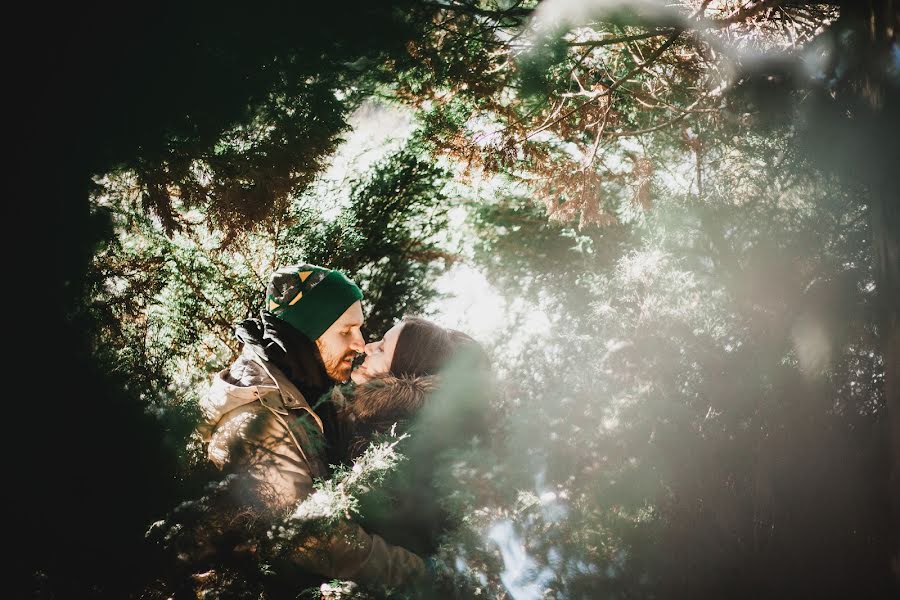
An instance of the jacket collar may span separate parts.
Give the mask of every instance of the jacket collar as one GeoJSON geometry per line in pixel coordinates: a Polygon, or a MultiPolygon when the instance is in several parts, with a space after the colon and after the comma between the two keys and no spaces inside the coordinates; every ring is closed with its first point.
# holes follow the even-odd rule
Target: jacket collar
{"type": "Polygon", "coordinates": [[[410,419],[422,408],[428,395],[436,389],[439,379],[436,375],[415,377],[411,376],[398,377],[387,375],[372,379],[363,384],[356,385],[350,384],[336,389],[331,398],[340,408],[342,415],[361,421],[374,421],[410,419]]]}
{"type": "Polygon", "coordinates": [[[227,413],[252,403],[259,402],[274,413],[286,415],[292,410],[302,410],[308,412],[316,423],[320,431],[323,431],[323,424],[320,418],[312,409],[302,393],[278,367],[259,356],[253,348],[245,347],[239,360],[249,369],[260,370],[255,383],[251,385],[241,385],[229,382],[226,378],[228,368],[216,375],[208,392],[201,400],[199,404],[203,419],[198,428],[204,440],[208,439],[215,427],[227,413]]]}
{"type": "Polygon", "coordinates": [[[260,314],[260,319],[248,319],[239,324],[236,329],[236,336],[259,357],[268,364],[274,365],[302,394],[308,401],[314,403],[334,385],[328,376],[318,348],[315,343],[304,334],[264,309],[260,314]]]}

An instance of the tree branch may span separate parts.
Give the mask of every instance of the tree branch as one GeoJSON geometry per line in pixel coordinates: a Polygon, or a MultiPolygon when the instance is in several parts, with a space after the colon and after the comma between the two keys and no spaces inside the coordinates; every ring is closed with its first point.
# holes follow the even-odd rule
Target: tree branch
{"type": "Polygon", "coordinates": [[[760,0],[759,2],[742,7],[736,10],[724,18],[711,20],[706,23],[707,27],[718,28],[723,28],[733,24],[741,22],[754,16],[762,11],[779,3],[779,0],[760,0]]]}
{"type": "Polygon", "coordinates": [[[637,65],[620,78],[613,82],[607,89],[582,103],[551,122],[544,125],[525,136],[524,141],[564,120],[573,114],[579,111],[599,97],[610,95],[619,87],[626,82],[632,77],[645,69],[668,49],[677,39],[683,31],[677,28],[663,44],[662,44],[644,61],[637,65]]]}
{"type": "Polygon", "coordinates": [[[671,34],[673,30],[658,30],[650,32],[626,36],[604,38],[599,40],[580,42],[570,42],[566,44],[571,47],[586,46],[604,46],[646,39],[663,35],[671,34]]]}
{"type": "Polygon", "coordinates": [[[431,2],[422,2],[423,5],[441,10],[455,11],[478,16],[487,17],[499,21],[509,17],[516,18],[518,22],[521,22],[521,18],[532,16],[534,9],[521,8],[517,3],[505,10],[501,11],[493,11],[479,8],[470,4],[466,4],[431,2]]]}

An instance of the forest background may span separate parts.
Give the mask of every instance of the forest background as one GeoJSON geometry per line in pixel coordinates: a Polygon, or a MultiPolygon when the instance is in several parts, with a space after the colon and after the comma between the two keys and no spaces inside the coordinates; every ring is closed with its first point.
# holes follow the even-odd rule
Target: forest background
{"type": "Polygon", "coordinates": [[[197,401],[212,373],[236,353],[233,323],[257,312],[266,276],[275,266],[304,260],[345,270],[365,289],[368,338],[375,339],[403,314],[426,313],[465,330],[483,304],[455,305],[451,299],[489,290],[497,321],[474,332],[494,358],[498,392],[492,407],[491,451],[458,452],[439,481],[460,524],[436,554],[462,588],[486,597],[891,597],[899,591],[900,355],[900,210],[896,188],[900,70],[895,2],[812,3],[799,1],[543,2],[453,0],[445,2],[349,3],[328,12],[290,3],[250,7],[208,2],[123,9],[110,4],[65,7],[43,18],[18,75],[33,99],[21,116],[39,172],[27,180],[26,205],[37,209],[23,277],[37,306],[13,321],[13,347],[29,389],[9,415],[14,592],[25,597],[141,597],[158,582],[166,560],[146,532],[182,502],[196,496],[203,456],[193,432],[197,401]],[[368,159],[347,140],[384,118],[397,125],[368,159]]]}

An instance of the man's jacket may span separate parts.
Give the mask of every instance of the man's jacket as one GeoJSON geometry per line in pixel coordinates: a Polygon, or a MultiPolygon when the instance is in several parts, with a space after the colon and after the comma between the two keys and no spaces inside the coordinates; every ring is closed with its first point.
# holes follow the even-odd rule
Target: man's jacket
{"type": "MultiPolygon", "coordinates": [[[[249,476],[255,497],[275,512],[286,512],[312,493],[314,479],[328,477],[328,472],[322,461],[323,429],[321,420],[298,389],[278,367],[263,358],[248,345],[231,367],[217,374],[208,394],[201,404],[204,420],[201,431],[208,444],[208,457],[219,468],[239,471],[249,476]]],[[[396,586],[416,579],[424,573],[424,564],[418,556],[399,547],[389,545],[379,536],[369,534],[352,522],[344,521],[327,537],[315,536],[298,544],[292,560],[301,568],[328,577],[351,579],[361,583],[372,583],[396,586]]]]}

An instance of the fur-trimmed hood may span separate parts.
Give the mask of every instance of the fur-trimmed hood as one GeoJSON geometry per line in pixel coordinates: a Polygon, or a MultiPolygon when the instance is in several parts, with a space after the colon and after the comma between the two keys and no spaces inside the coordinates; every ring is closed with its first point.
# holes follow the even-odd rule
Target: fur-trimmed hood
{"type": "Polygon", "coordinates": [[[414,435],[414,443],[420,453],[425,448],[432,452],[453,446],[476,435],[482,437],[487,435],[487,419],[490,388],[476,377],[448,379],[446,375],[434,375],[418,377],[396,377],[388,374],[359,385],[348,384],[332,391],[331,399],[336,408],[339,431],[339,442],[333,447],[332,464],[350,464],[376,435],[388,433],[396,423],[400,433],[418,429],[426,435],[414,435]]]}
{"type": "Polygon", "coordinates": [[[437,388],[439,381],[438,376],[406,377],[396,377],[391,374],[371,380],[363,384],[335,387],[332,393],[332,400],[343,418],[348,418],[361,422],[375,423],[410,419],[422,408],[428,395],[437,388]]]}
{"type": "Polygon", "coordinates": [[[429,395],[437,389],[440,379],[436,376],[410,377],[398,377],[387,375],[358,385],[350,384],[332,389],[331,399],[336,408],[339,431],[339,442],[332,449],[331,459],[336,463],[348,464],[364,450],[374,435],[388,432],[396,422],[403,430],[408,427],[425,404],[429,395]]]}

